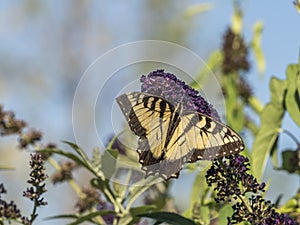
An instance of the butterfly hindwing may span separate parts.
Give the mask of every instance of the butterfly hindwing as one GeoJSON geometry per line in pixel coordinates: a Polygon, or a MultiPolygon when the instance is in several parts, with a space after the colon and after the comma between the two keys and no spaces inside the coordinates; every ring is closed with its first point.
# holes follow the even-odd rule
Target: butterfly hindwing
{"type": "Polygon", "coordinates": [[[213,159],[217,157],[224,156],[240,152],[244,149],[244,145],[242,140],[239,135],[227,126],[217,121],[212,118],[200,113],[192,111],[188,111],[183,113],[180,117],[180,123],[175,130],[174,134],[178,133],[177,138],[174,138],[168,143],[166,153],[167,158],[172,159],[176,159],[180,156],[186,156],[187,162],[194,162],[198,160],[204,159],[209,160],[213,159]]]}

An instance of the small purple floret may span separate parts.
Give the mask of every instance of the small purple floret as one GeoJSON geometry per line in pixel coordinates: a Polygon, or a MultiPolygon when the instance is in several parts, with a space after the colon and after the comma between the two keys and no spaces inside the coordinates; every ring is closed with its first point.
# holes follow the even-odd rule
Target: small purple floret
{"type": "Polygon", "coordinates": [[[179,103],[181,103],[184,110],[195,110],[206,115],[211,117],[219,121],[221,120],[216,110],[212,105],[207,102],[204,98],[200,96],[199,92],[189,86],[184,82],[180,80],[173,74],[164,72],[165,71],[161,69],[149,73],[147,76],[143,75],[140,80],[142,84],[141,87],[141,91],[144,92],[163,97],[165,99],[175,106],[179,103]]]}

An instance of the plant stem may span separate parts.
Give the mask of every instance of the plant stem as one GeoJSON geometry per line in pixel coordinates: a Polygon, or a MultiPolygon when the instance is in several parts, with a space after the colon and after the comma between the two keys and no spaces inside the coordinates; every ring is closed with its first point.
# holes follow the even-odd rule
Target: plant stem
{"type": "Polygon", "coordinates": [[[250,207],[247,203],[247,202],[244,198],[244,196],[238,195],[237,196],[242,202],[247,209],[250,213],[253,213],[252,209],[250,207]]]}
{"type": "Polygon", "coordinates": [[[261,103],[256,97],[253,96],[248,99],[249,103],[249,105],[255,112],[259,114],[263,109],[263,107],[261,103]]]}
{"type": "Polygon", "coordinates": [[[282,131],[281,129],[282,133],[286,133],[294,142],[295,140],[295,142],[299,147],[300,143],[296,137],[290,132],[288,130],[282,129],[282,131]]]}

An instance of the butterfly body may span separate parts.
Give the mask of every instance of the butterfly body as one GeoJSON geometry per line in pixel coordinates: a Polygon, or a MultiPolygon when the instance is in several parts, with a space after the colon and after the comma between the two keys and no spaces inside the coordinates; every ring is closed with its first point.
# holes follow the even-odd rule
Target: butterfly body
{"type": "Polygon", "coordinates": [[[177,178],[182,167],[186,162],[193,162],[203,159],[213,159],[216,157],[224,156],[240,152],[245,148],[242,140],[237,133],[227,126],[219,122],[208,116],[198,112],[189,110],[184,111],[180,102],[175,106],[170,103],[164,98],[146,93],[140,92],[131,92],[133,93],[124,94],[118,97],[117,101],[131,129],[139,138],[137,151],[139,155],[139,161],[142,165],[142,169],[146,172],[146,176],[158,174],[166,180],[170,178],[177,178]]]}

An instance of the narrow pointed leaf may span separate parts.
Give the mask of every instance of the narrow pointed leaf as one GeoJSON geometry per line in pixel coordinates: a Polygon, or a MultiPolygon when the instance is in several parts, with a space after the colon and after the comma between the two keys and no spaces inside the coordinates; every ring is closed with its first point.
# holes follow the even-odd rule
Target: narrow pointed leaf
{"type": "Polygon", "coordinates": [[[154,219],[160,222],[164,222],[171,225],[196,225],[193,221],[180,215],[175,213],[165,212],[152,212],[154,213],[149,213],[137,215],[140,217],[145,217],[154,219]]]}
{"type": "Polygon", "coordinates": [[[261,37],[263,29],[263,24],[260,20],[259,22],[255,23],[253,30],[254,33],[252,41],[252,46],[254,54],[258,69],[260,73],[263,73],[265,69],[265,59],[261,46],[261,37]]]}
{"type": "Polygon", "coordinates": [[[74,143],[66,141],[64,141],[62,142],[68,145],[74,150],[75,150],[78,155],[80,155],[83,160],[83,161],[88,162],[89,162],[89,160],[85,153],[84,152],[79,146],[74,143]]]}
{"type": "Polygon", "coordinates": [[[300,66],[297,64],[292,64],[290,65],[289,65],[286,72],[287,78],[287,91],[285,101],[287,110],[294,121],[296,123],[300,126],[300,94],[298,90],[300,87],[296,87],[299,82],[300,72],[300,66]]]}
{"type": "Polygon", "coordinates": [[[53,216],[47,217],[46,216],[45,220],[62,219],[76,219],[79,217],[73,214],[62,214],[60,215],[53,216]]]}
{"type": "Polygon", "coordinates": [[[185,12],[184,11],[184,15],[188,20],[191,17],[204,12],[207,11],[211,10],[213,8],[213,4],[208,2],[204,3],[199,3],[191,6],[187,8],[185,12]]]}
{"type": "MultiPolygon", "coordinates": [[[[115,213],[114,211],[106,210],[103,210],[99,211],[93,212],[83,216],[81,216],[76,220],[75,221],[68,224],[69,225],[77,225],[82,223],[86,221],[90,221],[91,222],[95,217],[109,214],[113,214],[115,213]]],[[[105,225],[105,222],[103,221],[103,225],[105,225]]],[[[103,220],[102,218],[100,219],[103,220]]]]}
{"type": "Polygon", "coordinates": [[[234,8],[234,12],[231,19],[231,28],[234,33],[239,34],[241,33],[243,26],[243,13],[241,9],[238,4],[233,5],[235,6],[234,8]]]}
{"type": "Polygon", "coordinates": [[[80,165],[86,166],[85,165],[85,164],[82,159],[81,159],[76,155],[72,153],[63,151],[59,149],[40,149],[42,150],[38,150],[35,152],[44,153],[51,153],[61,155],[66,157],[74,161],[80,165]]]}
{"type": "Polygon", "coordinates": [[[104,174],[105,177],[109,179],[110,178],[112,177],[115,171],[116,167],[118,151],[116,150],[107,150],[105,151],[104,151],[101,157],[101,169],[104,174]]]}
{"type": "Polygon", "coordinates": [[[135,216],[136,215],[147,213],[156,209],[156,206],[154,205],[146,205],[142,206],[136,207],[130,209],[130,213],[135,216]]]}
{"type": "MultiPolygon", "coordinates": [[[[99,211],[93,212],[83,216],[77,216],[73,214],[65,214],[53,216],[47,217],[46,216],[45,220],[62,219],[76,219],[76,220],[70,223],[67,224],[70,225],[74,225],[79,224],[85,221],[90,221],[97,216],[100,216],[109,214],[113,214],[116,212],[109,210],[101,210],[103,211],[99,211]]],[[[104,223],[102,224],[104,225],[104,223]]]]}

